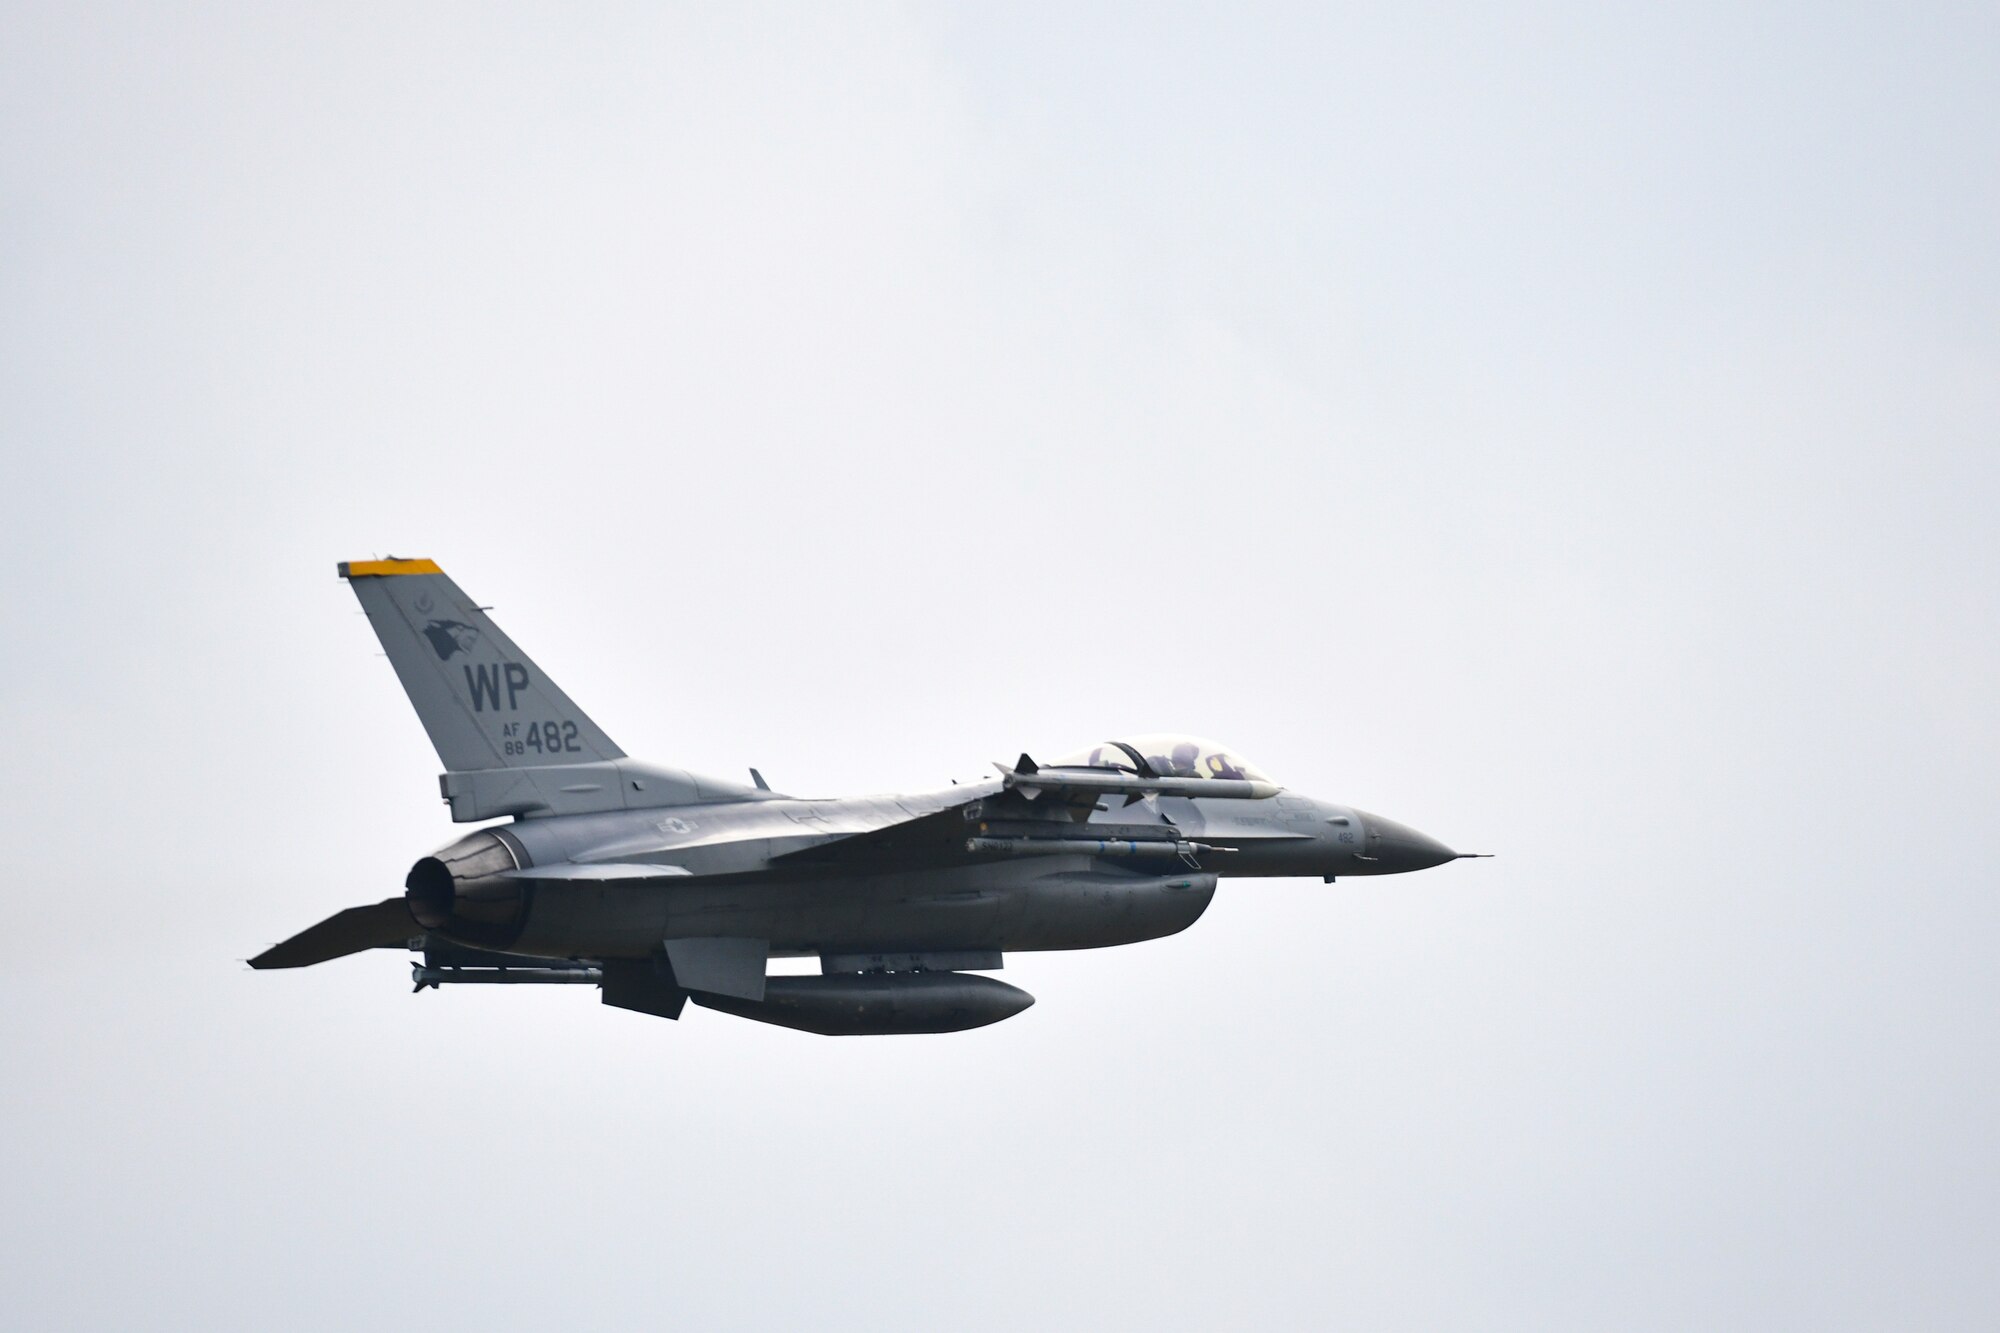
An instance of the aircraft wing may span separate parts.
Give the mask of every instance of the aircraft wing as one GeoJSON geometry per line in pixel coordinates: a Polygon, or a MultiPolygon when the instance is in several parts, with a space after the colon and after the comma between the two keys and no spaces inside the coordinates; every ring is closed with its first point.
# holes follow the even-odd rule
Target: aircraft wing
{"type": "Polygon", "coordinates": [[[1129,780],[1108,784],[1092,773],[1073,783],[1068,772],[1031,768],[959,790],[963,797],[925,800],[933,808],[866,830],[853,832],[773,857],[772,865],[845,865],[868,870],[941,868],[1017,856],[1072,854],[1192,863],[1206,853],[1224,854],[1240,845],[1295,840],[1303,835],[1284,832],[1206,834],[1186,832],[1160,811],[1156,798],[1134,813],[1129,807],[1147,797],[1186,795],[1183,779],[1150,791],[1129,780]],[[1114,808],[1098,798],[1116,794],[1128,799],[1110,821],[1092,818],[1114,808]]]}
{"type": "Polygon", "coordinates": [[[969,832],[975,825],[979,807],[995,793],[995,783],[965,788],[968,797],[937,809],[863,831],[851,833],[771,857],[773,865],[804,864],[838,864],[882,866],[958,864],[973,859],[964,848],[969,832]]]}

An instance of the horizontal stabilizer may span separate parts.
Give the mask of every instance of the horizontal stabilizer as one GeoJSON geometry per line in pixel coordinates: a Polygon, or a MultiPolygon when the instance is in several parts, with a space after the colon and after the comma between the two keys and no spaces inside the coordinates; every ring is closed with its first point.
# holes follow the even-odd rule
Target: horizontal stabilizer
{"type": "Polygon", "coordinates": [[[377,947],[401,945],[424,932],[413,920],[404,897],[398,896],[376,904],[345,909],[248,960],[251,967],[259,970],[304,967],[377,947]]]}

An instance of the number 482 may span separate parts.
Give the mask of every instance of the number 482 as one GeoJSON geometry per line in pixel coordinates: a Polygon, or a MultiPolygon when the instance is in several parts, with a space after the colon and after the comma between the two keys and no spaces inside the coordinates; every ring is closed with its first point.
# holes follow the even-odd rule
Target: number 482
{"type": "Polygon", "coordinates": [[[580,752],[582,748],[578,741],[578,725],[574,722],[545,721],[540,723],[528,723],[522,727],[519,736],[504,739],[504,752],[509,755],[520,755],[528,752],[547,753],[580,752]]]}

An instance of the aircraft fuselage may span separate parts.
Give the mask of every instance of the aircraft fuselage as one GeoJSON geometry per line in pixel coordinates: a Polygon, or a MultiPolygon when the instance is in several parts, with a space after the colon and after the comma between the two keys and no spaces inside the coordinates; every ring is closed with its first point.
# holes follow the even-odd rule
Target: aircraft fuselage
{"type": "Polygon", "coordinates": [[[1004,819],[1036,810],[997,808],[1010,799],[997,781],[918,795],[831,800],[779,798],[522,820],[477,832],[453,845],[498,843],[507,855],[462,878],[457,892],[472,896],[499,871],[519,895],[503,920],[432,915],[434,933],[471,947],[553,958],[644,956],[666,939],[725,936],[765,939],[774,955],[983,950],[1016,951],[1094,948],[1146,940],[1182,931],[1200,917],[1221,878],[1392,874],[1451,859],[1449,849],[1361,810],[1289,794],[1257,802],[1167,796],[1091,812],[1087,818],[1004,819]],[[811,854],[854,835],[956,810],[957,822],[926,841],[876,850],[877,867],[855,871],[811,854]],[[963,865],[922,864],[924,852],[946,838],[992,849],[963,865]],[[603,878],[534,876],[537,867],[588,867],[603,878]]]}

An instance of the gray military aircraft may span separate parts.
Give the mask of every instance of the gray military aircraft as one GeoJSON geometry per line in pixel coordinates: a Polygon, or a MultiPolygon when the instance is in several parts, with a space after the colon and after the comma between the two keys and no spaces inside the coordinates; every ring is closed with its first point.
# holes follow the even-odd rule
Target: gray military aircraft
{"type": "Polygon", "coordinates": [[[931,792],[835,800],[799,799],[772,791],[754,768],[747,786],[632,760],[430,560],[391,559],[341,564],[445,767],[439,785],[456,823],[502,819],[416,861],[400,896],[340,912],[248,961],[256,969],[301,967],[380,946],[422,951],[413,971],[417,990],[457,984],[595,984],[607,1005],[677,1019],[686,1003],[824,1035],[962,1031],[1008,1018],[1034,1003],[1030,994],[977,972],[1000,969],[1006,951],[1098,948],[1178,933],[1202,916],[1222,876],[1323,876],[1401,874],[1467,856],[1390,819],[1287,791],[1234,751],[1190,736],[1133,736],[1039,765],[1025,754],[984,781],[931,792]],[[766,976],[769,957],[818,955],[821,976],[766,976]]]}

